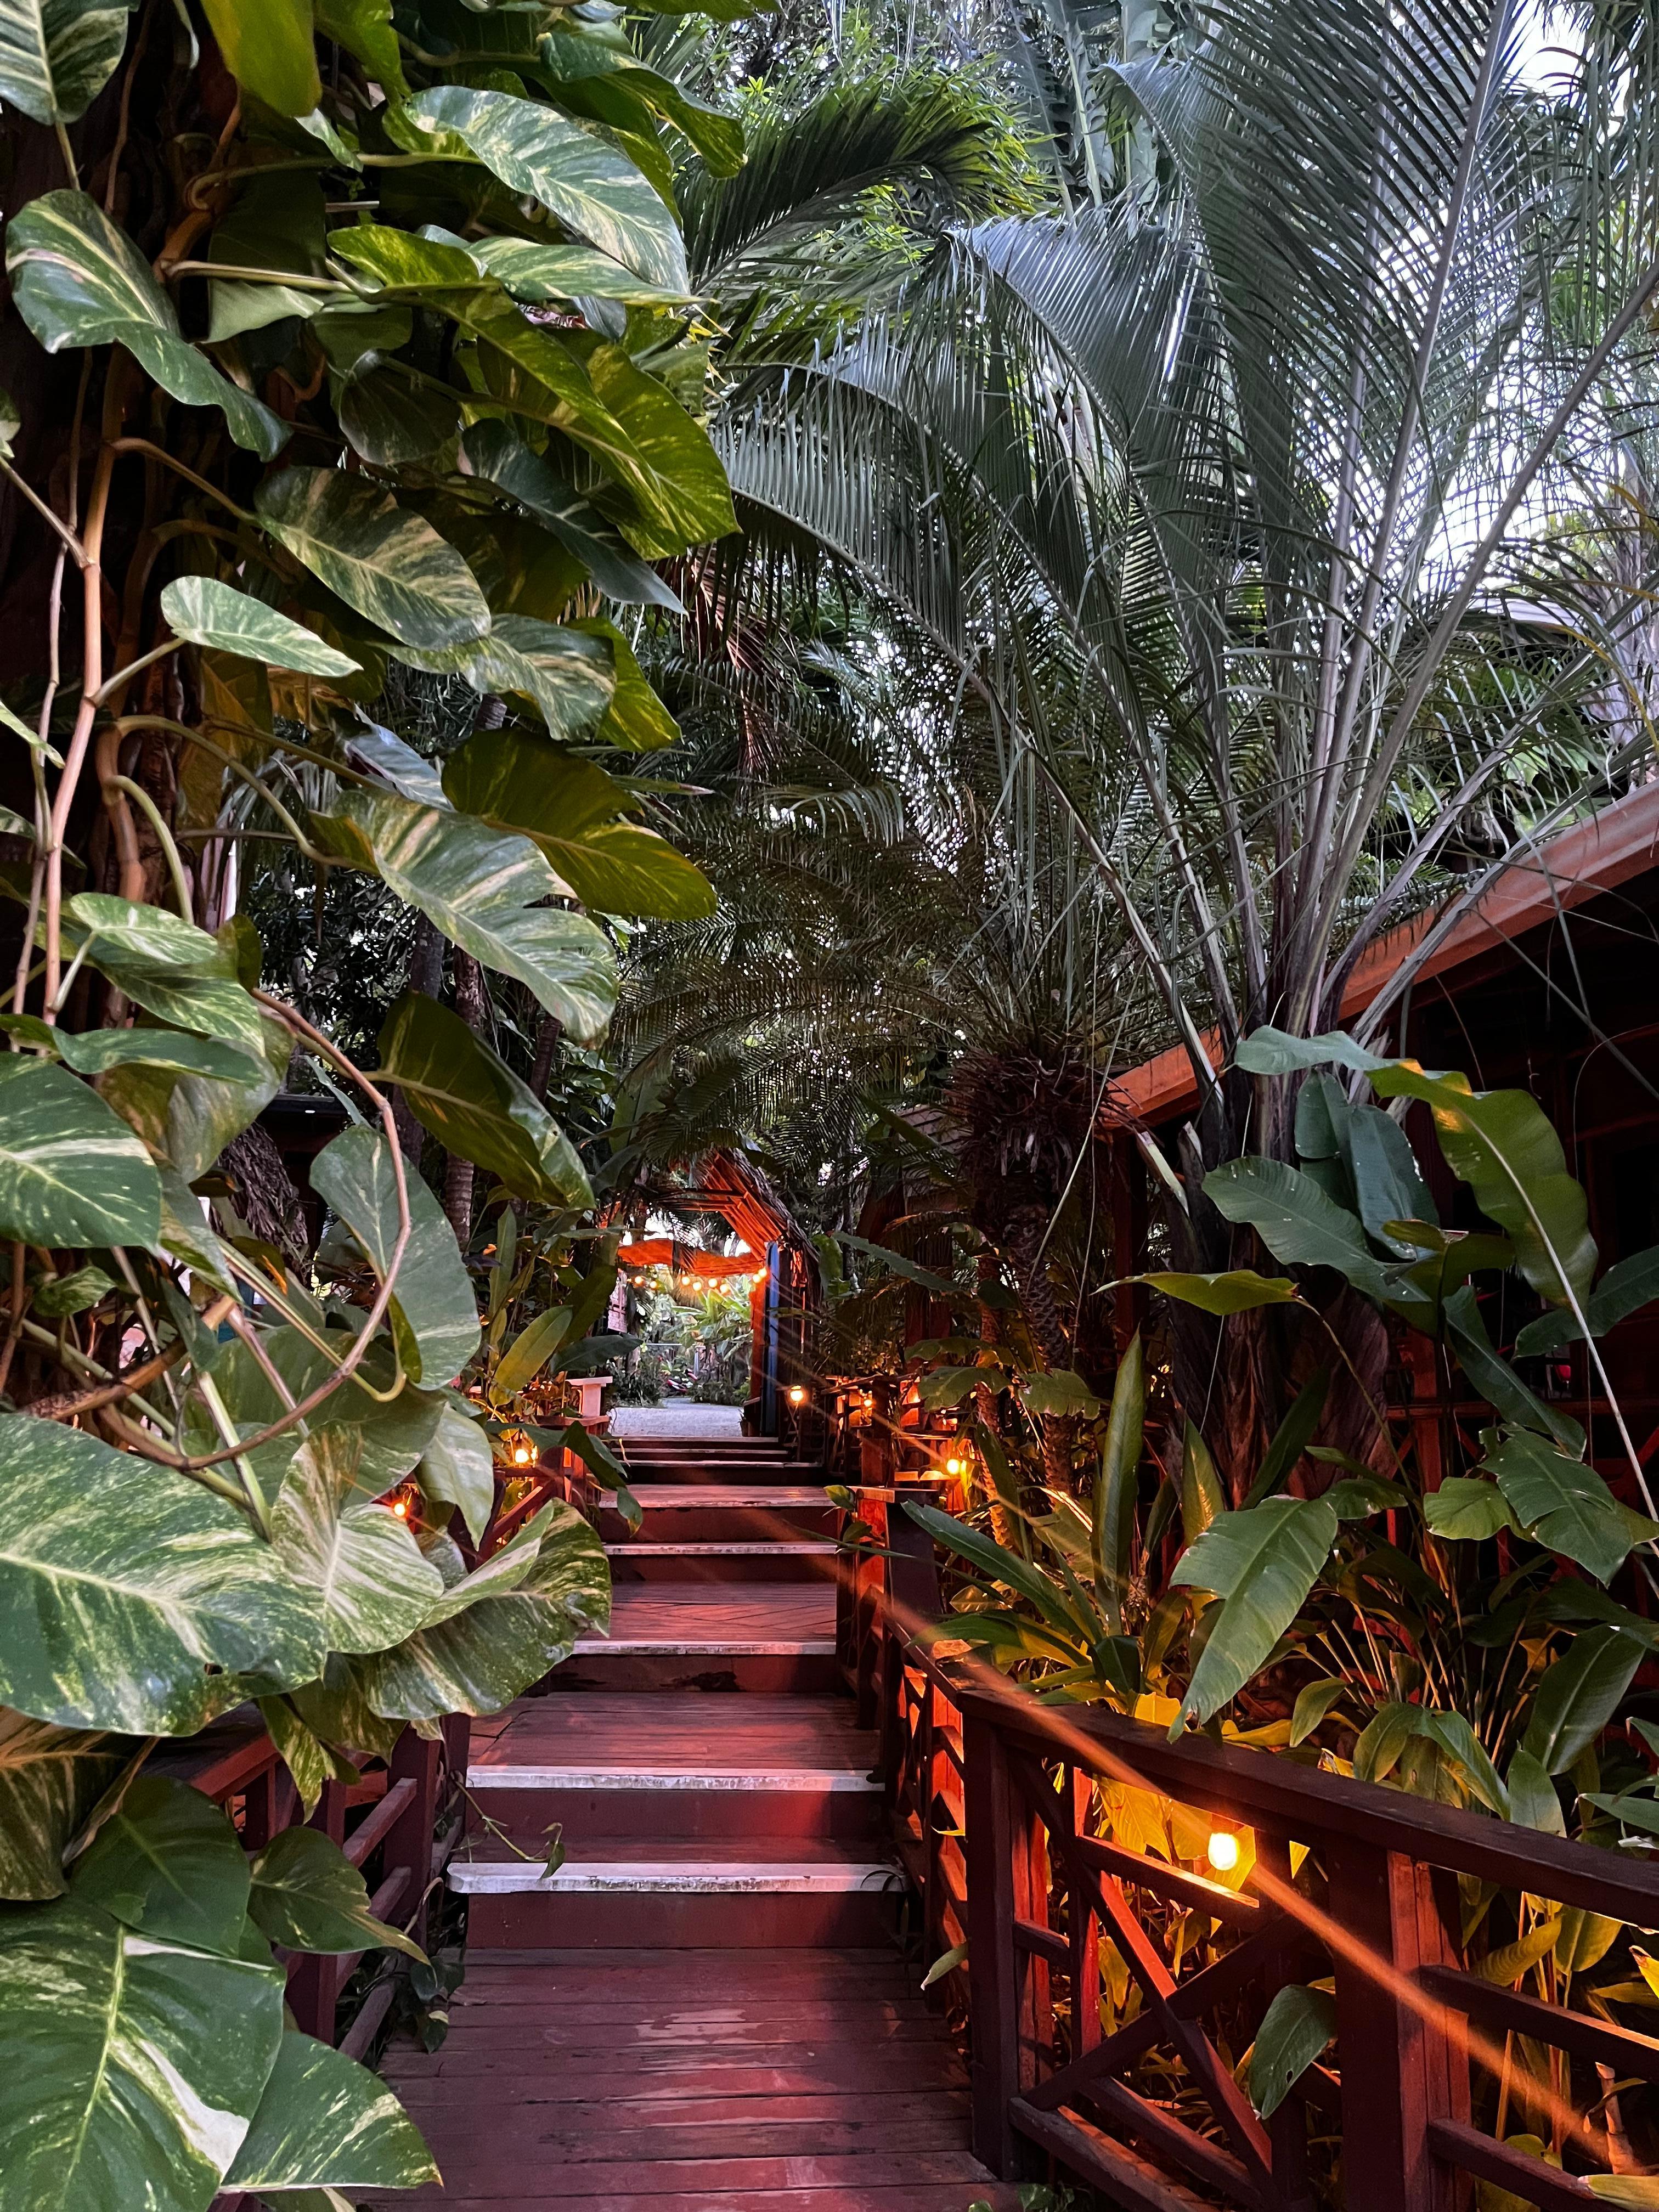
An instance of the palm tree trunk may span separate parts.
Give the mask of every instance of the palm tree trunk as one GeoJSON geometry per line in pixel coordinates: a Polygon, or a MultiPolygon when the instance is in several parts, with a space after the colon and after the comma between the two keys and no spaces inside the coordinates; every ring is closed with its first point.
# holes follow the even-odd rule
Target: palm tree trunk
{"type": "MultiPolygon", "coordinates": [[[[1042,1259],[1042,1239],[1047,1223],[1041,1208],[1030,1207],[1016,1213],[1010,1224],[1012,1249],[1022,1280],[1026,1318],[1050,1371],[1071,1366],[1071,1348],[1042,1259]]],[[[1044,1415],[1041,1419],[1045,1483],[1052,1490],[1067,1493],[1073,1486],[1076,1422],[1073,1416],[1044,1415]]]]}
{"type": "MultiPolygon", "coordinates": [[[[444,1207],[463,1252],[466,1251],[471,1231],[475,1171],[473,1163],[451,1152],[446,1167],[444,1207]]],[[[482,1035],[487,1021],[488,1000],[482,969],[477,960],[457,946],[453,952],[456,1010],[475,1035],[482,1035]]]]}

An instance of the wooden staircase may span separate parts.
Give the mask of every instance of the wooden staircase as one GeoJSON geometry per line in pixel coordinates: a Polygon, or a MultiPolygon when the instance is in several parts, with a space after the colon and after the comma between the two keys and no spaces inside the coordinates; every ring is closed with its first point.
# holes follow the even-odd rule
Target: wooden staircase
{"type": "Polygon", "coordinates": [[[653,1442],[628,1453],[642,1527],[601,1516],[616,1588],[611,1637],[586,1638],[539,1691],[471,1732],[472,1832],[447,1879],[469,1901],[468,1976],[453,2002],[452,2037],[434,2057],[396,2046],[384,2067],[430,2140],[447,2180],[429,2199],[495,2212],[966,2212],[970,2202],[1011,2209],[1018,2200],[971,2156],[963,2069],[895,1947],[902,1876],[886,1842],[875,1733],[859,1729],[835,1662],[835,1517],[817,1470],[764,1442],[653,1442]],[[564,1862],[546,1871],[547,1830],[562,1828],[564,1862]]]}

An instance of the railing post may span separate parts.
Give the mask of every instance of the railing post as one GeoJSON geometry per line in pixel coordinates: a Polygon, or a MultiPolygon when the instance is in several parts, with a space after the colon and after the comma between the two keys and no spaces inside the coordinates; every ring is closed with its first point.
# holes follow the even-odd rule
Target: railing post
{"type": "Polygon", "coordinates": [[[409,1907],[408,1933],[424,1949],[428,1943],[428,1892],[430,1885],[441,1747],[440,1741],[423,1737],[407,1727],[394,1749],[389,1764],[388,1787],[408,1777],[416,1782],[415,1796],[386,1833],[382,1849],[382,1864],[387,1878],[398,1868],[407,1868],[410,1878],[399,1900],[409,1907]]]}
{"type": "Polygon", "coordinates": [[[1331,1841],[1329,1858],[1329,1904],[1335,1935],[1338,2047],[1342,2087],[1343,2165],[1346,2212],[1466,2212],[1473,2182],[1433,2159],[1427,2129],[1435,2118],[1468,2122],[1470,2098],[1467,2057],[1454,2034],[1451,2016],[1413,1991],[1410,1983],[1420,1966],[1458,1964],[1455,1890],[1437,1896],[1431,1869],[1401,1852],[1384,1851],[1344,1838],[1331,1841]]]}
{"type": "Polygon", "coordinates": [[[989,1723],[964,1713],[963,1748],[970,2005],[973,2139],[975,2154],[1000,2179],[1013,2178],[1017,2152],[1008,2108],[1019,2090],[1018,1978],[1013,1937],[1016,1794],[1001,1742],[989,1723]]]}
{"type": "MultiPolygon", "coordinates": [[[[288,2002],[300,2029],[331,2045],[335,2040],[335,2019],[340,1978],[338,1958],[326,1954],[307,1954],[299,1959],[289,1979],[288,2002]]],[[[347,1785],[331,1779],[324,1782],[319,1804],[308,1825],[321,1829],[337,1845],[343,1843],[347,1785]]]]}

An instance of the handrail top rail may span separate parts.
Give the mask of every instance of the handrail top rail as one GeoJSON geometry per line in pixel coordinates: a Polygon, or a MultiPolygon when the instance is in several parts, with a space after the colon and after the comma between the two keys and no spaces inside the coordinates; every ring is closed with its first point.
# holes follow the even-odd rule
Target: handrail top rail
{"type": "Polygon", "coordinates": [[[1013,1687],[989,1689],[953,1674],[945,1679],[964,1716],[1076,1765],[1309,1844],[1328,1838],[1403,1853],[1440,1867],[1650,1928],[1659,1927],[1659,1869],[1561,1837],[1506,1823],[1495,1816],[1431,1803],[1382,1786],[1196,1735],[1172,1743],[1161,1729],[1100,1706],[1042,1707],[1013,1687]]]}

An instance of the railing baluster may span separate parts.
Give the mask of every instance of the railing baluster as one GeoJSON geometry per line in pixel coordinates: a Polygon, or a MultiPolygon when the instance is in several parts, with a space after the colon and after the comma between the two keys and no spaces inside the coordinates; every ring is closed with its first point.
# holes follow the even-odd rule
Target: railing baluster
{"type": "Polygon", "coordinates": [[[974,2148],[978,2157],[1000,2179],[1013,2178],[1017,2152],[1009,2106],[1020,2088],[1014,1893],[1016,1797],[1006,1754],[993,1725],[968,1717],[963,1726],[968,1879],[968,1932],[972,2032],[971,2075],[974,2148]]]}
{"type": "MultiPolygon", "coordinates": [[[[1068,1929],[1073,2018],[1071,2060],[1097,2046],[1102,2039],[1099,1996],[1100,1981],[1098,1927],[1091,1900],[1074,1878],[1068,1875],[1068,1929]]],[[[1068,1765],[1066,1771],[1070,1796],[1073,1834],[1085,1834],[1093,1795],[1093,1778],[1085,1770],[1068,1765]]]]}

